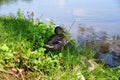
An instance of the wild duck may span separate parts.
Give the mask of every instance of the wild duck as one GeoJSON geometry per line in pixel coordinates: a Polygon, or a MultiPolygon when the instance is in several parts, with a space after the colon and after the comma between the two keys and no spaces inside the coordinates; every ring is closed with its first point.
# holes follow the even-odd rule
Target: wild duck
{"type": "Polygon", "coordinates": [[[62,28],[59,26],[57,26],[54,31],[54,34],[52,35],[46,40],[45,45],[46,47],[54,50],[58,49],[62,50],[62,48],[66,45],[67,41],[65,36],[65,32],[64,32],[63,28],[62,28]]]}

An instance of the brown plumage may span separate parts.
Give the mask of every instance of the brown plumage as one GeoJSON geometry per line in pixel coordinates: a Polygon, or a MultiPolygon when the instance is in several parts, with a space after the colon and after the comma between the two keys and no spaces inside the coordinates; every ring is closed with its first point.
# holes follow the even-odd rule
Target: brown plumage
{"type": "Polygon", "coordinates": [[[55,34],[52,35],[46,40],[45,45],[46,47],[54,50],[59,49],[61,50],[65,45],[67,41],[66,42],[66,38],[64,34],[65,34],[64,30],[59,26],[57,26],[54,31],[55,34]]]}

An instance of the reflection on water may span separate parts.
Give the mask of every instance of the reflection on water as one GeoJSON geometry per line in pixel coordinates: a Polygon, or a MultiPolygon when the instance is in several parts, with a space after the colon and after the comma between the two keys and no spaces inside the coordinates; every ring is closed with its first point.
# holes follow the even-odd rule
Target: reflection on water
{"type": "Polygon", "coordinates": [[[22,1],[31,2],[33,0],[0,0],[0,5],[2,5],[6,3],[17,2],[18,1],[22,1]]]}
{"type": "MultiPolygon", "coordinates": [[[[27,12],[34,12],[35,15],[34,18],[41,18],[45,23],[45,18],[49,18],[53,19],[56,23],[58,25],[63,25],[68,29],[70,29],[70,33],[71,33],[73,37],[78,39],[79,37],[82,39],[79,35],[79,27],[81,26],[85,26],[89,27],[89,31],[93,32],[95,28],[97,34],[91,33],[92,35],[94,34],[94,36],[92,36],[87,35],[89,39],[95,39],[95,37],[99,35],[99,38],[106,39],[106,36],[109,37],[109,35],[120,35],[120,15],[119,16],[120,10],[120,1],[118,0],[0,0],[0,15],[11,15],[9,14],[15,15],[18,9],[22,9],[24,12],[26,16],[27,12]],[[99,34],[100,31],[105,31],[102,33],[106,32],[107,34],[99,34]],[[93,28],[90,27],[92,26],[93,28]],[[72,24],[72,28],[71,26],[72,24]]],[[[83,31],[82,33],[83,35],[84,30],[85,29],[80,29],[83,31]]],[[[112,60],[109,57],[108,62],[112,60]]],[[[105,53],[104,56],[106,55],[105,53]]],[[[84,39],[83,40],[84,42],[84,39]]]]}
{"type": "Polygon", "coordinates": [[[77,33],[76,29],[77,30],[79,24],[85,24],[90,26],[94,26],[95,29],[99,31],[102,29],[102,30],[106,30],[109,34],[120,34],[119,29],[120,31],[120,26],[119,28],[120,22],[120,14],[119,16],[120,10],[120,5],[118,0],[83,0],[50,0],[52,1],[46,0],[0,0],[0,15],[3,15],[16,14],[16,12],[19,8],[23,10],[26,14],[28,11],[31,12],[33,11],[35,13],[35,17],[42,18],[42,20],[45,21],[45,18],[49,18],[54,19],[57,25],[62,25],[63,23],[68,30],[73,22],[74,20],[75,22],[75,23],[72,27],[70,33],[76,38],[78,33],[77,33]],[[9,6],[8,4],[9,2],[9,6]],[[5,5],[2,5],[3,4],[5,5]],[[42,17],[41,16],[42,14],[42,17]]]}
{"type": "Polygon", "coordinates": [[[11,4],[13,2],[19,1],[17,0],[0,0],[0,6],[4,4],[11,4]]]}
{"type": "Polygon", "coordinates": [[[96,32],[94,28],[92,27],[88,28],[90,27],[81,26],[79,29],[79,36],[77,40],[78,40],[78,42],[83,49],[87,47],[91,47],[93,51],[94,53],[95,51],[95,58],[101,61],[106,63],[108,65],[112,67],[119,66],[120,64],[120,35],[116,35],[110,36],[104,31],[100,32],[96,32]]]}

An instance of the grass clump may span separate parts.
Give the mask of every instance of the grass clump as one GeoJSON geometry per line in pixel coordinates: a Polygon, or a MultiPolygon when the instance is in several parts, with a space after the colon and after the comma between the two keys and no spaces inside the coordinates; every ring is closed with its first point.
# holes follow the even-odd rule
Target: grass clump
{"type": "Polygon", "coordinates": [[[56,25],[55,24],[53,20],[47,19],[49,23],[50,24],[46,24],[40,20],[36,21],[34,21],[31,17],[29,18],[24,17],[22,13],[19,10],[16,17],[6,16],[0,16],[0,79],[4,80],[10,78],[8,79],[14,80],[18,79],[27,80],[86,80],[84,79],[93,80],[111,80],[118,80],[120,77],[119,78],[120,71],[120,67],[113,68],[106,68],[100,64],[99,63],[97,67],[95,66],[94,65],[94,70],[90,71],[89,68],[91,65],[88,60],[92,60],[94,63],[93,56],[94,56],[89,48],[85,49],[83,49],[80,47],[76,47],[76,43],[63,49],[62,52],[58,51],[51,51],[45,47],[44,48],[44,43],[48,37],[52,34],[56,25]]]}

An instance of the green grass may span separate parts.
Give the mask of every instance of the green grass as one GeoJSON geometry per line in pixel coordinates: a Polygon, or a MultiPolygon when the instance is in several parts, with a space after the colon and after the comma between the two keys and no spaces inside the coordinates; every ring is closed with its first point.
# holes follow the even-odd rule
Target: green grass
{"type": "Polygon", "coordinates": [[[80,80],[82,75],[87,80],[119,80],[120,78],[120,67],[111,68],[107,67],[105,67],[102,63],[96,65],[98,65],[94,70],[90,72],[88,68],[91,66],[89,62],[87,61],[92,60],[94,61],[93,56],[94,56],[90,49],[91,48],[83,49],[79,46],[75,44],[71,46],[69,46],[63,49],[62,52],[58,51],[51,51],[44,46],[44,43],[48,37],[52,34],[56,25],[55,24],[53,20],[47,19],[49,23],[50,24],[46,24],[40,20],[36,21],[34,21],[31,19],[23,17],[23,13],[22,15],[18,10],[18,15],[14,17],[8,16],[0,16],[0,74],[0,79],[4,79],[3,73],[4,74],[9,74],[8,69],[8,68],[23,69],[24,69],[26,75],[23,74],[24,77],[28,80],[75,80],[80,80]]]}

